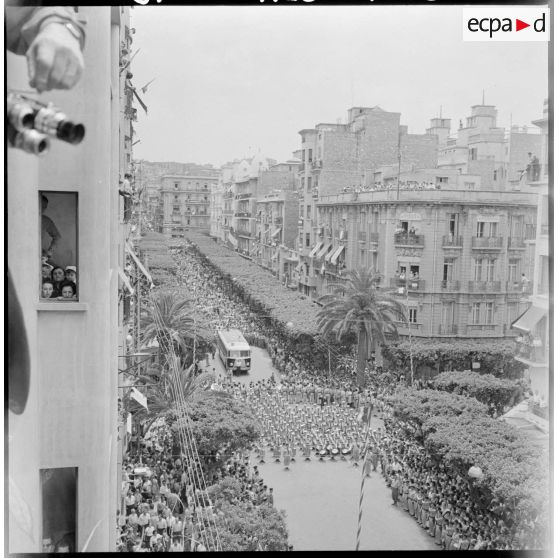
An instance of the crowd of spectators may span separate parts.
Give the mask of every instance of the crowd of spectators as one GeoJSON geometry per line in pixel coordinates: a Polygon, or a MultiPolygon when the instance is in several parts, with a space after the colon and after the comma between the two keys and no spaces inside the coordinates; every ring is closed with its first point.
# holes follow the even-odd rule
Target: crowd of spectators
{"type": "Polygon", "coordinates": [[[59,266],[54,266],[48,263],[45,256],[43,257],[41,270],[42,274],[41,299],[72,300],[77,300],[77,270],[76,266],[66,266],[65,269],[59,266]]]}
{"type": "Polygon", "coordinates": [[[380,191],[393,190],[397,188],[407,190],[428,190],[441,189],[441,183],[437,184],[431,181],[399,180],[388,180],[381,182],[377,181],[373,183],[365,185],[353,186],[351,187],[347,186],[342,189],[343,193],[351,192],[356,193],[375,191],[380,191]]]}
{"type": "MultiPolygon", "coordinates": [[[[357,461],[366,455],[367,474],[380,463],[382,473],[391,490],[395,505],[401,506],[433,537],[436,544],[446,549],[520,549],[539,548],[540,541],[533,540],[528,528],[515,529],[510,515],[495,500],[488,506],[480,506],[474,481],[463,478],[434,459],[402,422],[394,420],[390,399],[396,386],[405,379],[371,365],[367,367],[365,388],[357,389],[352,359],[341,360],[333,375],[318,369],[309,357],[284,341],[283,333],[247,306],[226,281],[216,276],[203,260],[186,249],[175,254],[179,268],[179,276],[189,288],[215,328],[236,328],[242,330],[251,343],[267,348],[275,367],[280,373],[279,378],[242,384],[229,377],[217,379],[217,388],[230,390],[234,396],[249,402],[262,426],[263,436],[255,448],[257,459],[263,462],[267,459],[282,460],[287,469],[300,449],[302,459],[346,457],[357,461]],[[367,439],[359,414],[363,407],[370,407],[384,424],[367,439]]],[[[247,475],[246,463],[238,463],[229,470],[241,475],[256,504],[261,501],[261,491],[256,488],[264,482],[247,475]]],[[[271,491],[266,488],[267,501],[271,491]]]]}

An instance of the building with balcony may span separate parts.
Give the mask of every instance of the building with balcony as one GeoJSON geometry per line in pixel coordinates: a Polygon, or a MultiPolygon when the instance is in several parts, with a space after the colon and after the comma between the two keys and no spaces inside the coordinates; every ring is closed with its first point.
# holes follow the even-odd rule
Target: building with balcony
{"type": "MultiPolygon", "coordinates": [[[[310,268],[310,254],[317,241],[318,218],[316,203],[321,196],[338,193],[344,189],[372,188],[374,181],[374,176],[379,167],[387,165],[400,165],[419,168],[433,168],[436,164],[438,137],[428,134],[408,134],[407,127],[400,124],[400,113],[389,112],[376,107],[353,107],[348,110],[347,124],[317,124],[315,128],[300,130],[301,148],[294,153],[302,162],[299,173],[299,234],[298,247],[301,260],[300,271],[310,268]]],[[[309,295],[316,290],[304,281],[305,274],[301,272],[299,280],[302,289],[309,295]]]]}
{"type": "Polygon", "coordinates": [[[253,261],[268,269],[284,283],[289,286],[294,283],[295,269],[298,263],[298,258],[295,248],[297,237],[298,215],[298,194],[293,188],[296,171],[287,171],[292,179],[292,183],[290,189],[276,191],[258,198],[256,206],[255,234],[254,245],[252,252],[253,261]]]}
{"type": "MultiPolygon", "coordinates": [[[[21,383],[26,366],[20,367],[18,377],[10,380],[10,409],[7,413],[7,475],[9,490],[7,552],[22,554],[43,553],[42,540],[67,541],[71,551],[110,552],[116,551],[116,511],[120,505],[121,488],[118,468],[127,427],[118,418],[119,360],[129,326],[122,293],[132,288],[125,270],[126,254],[133,251],[130,224],[125,217],[124,199],[118,192],[119,179],[131,171],[133,123],[136,116],[121,67],[125,49],[129,53],[131,42],[129,7],[77,7],[77,19],[86,21],[87,37],[84,53],[85,69],[79,83],[69,91],[49,91],[37,97],[42,102],[52,102],[74,121],[83,123],[87,134],[80,145],[58,145],[40,159],[16,149],[7,150],[7,211],[11,217],[7,248],[10,276],[15,286],[28,347],[9,344],[9,359],[28,358],[29,383],[26,389],[21,383]],[[43,256],[62,266],[71,265],[77,267],[77,298],[66,301],[41,297],[41,264],[43,256]],[[54,221],[62,236],[50,255],[42,253],[41,242],[45,240],[41,225],[43,215],[54,221]],[[42,215],[40,209],[43,195],[49,202],[42,215]]],[[[29,91],[26,57],[6,54],[7,86],[12,89],[29,91]]],[[[15,298],[10,295],[8,302],[11,316],[15,298]]]]}
{"type": "Polygon", "coordinates": [[[550,397],[549,380],[550,353],[549,346],[550,337],[549,333],[550,325],[549,313],[550,295],[549,208],[548,140],[548,101],[545,101],[542,118],[532,122],[541,129],[542,135],[541,149],[539,153],[540,169],[529,169],[535,172],[523,173],[521,186],[529,189],[537,198],[537,220],[533,260],[526,276],[530,290],[529,308],[512,323],[513,332],[516,332],[516,359],[528,367],[526,373],[530,380],[535,397],[531,403],[533,412],[542,416],[548,421],[548,406],[550,397]]]}
{"type": "Polygon", "coordinates": [[[300,290],[316,297],[326,294],[330,282],[340,279],[342,270],[363,267],[375,269],[381,276],[380,287],[391,292],[409,307],[409,320],[415,336],[499,337],[512,336],[511,323],[527,306],[525,287],[522,282],[522,273],[528,273],[533,264],[535,239],[533,233],[537,217],[536,195],[528,192],[507,192],[443,190],[421,191],[406,189],[400,191],[390,190],[340,194],[320,197],[317,203],[317,239],[302,267],[300,290]]]}
{"type": "Polygon", "coordinates": [[[249,159],[236,160],[221,167],[214,196],[210,200],[210,212],[211,216],[210,235],[218,241],[248,258],[253,247],[253,242],[255,226],[255,214],[256,200],[259,190],[258,182],[260,174],[277,162],[259,154],[249,159]]]}
{"type": "Polygon", "coordinates": [[[185,230],[194,229],[209,231],[210,221],[210,202],[211,188],[218,183],[218,175],[209,172],[202,175],[166,175],[161,178],[161,195],[163,202],[163,233],[168,234],[172,237],[182,237],[185,230]]]}

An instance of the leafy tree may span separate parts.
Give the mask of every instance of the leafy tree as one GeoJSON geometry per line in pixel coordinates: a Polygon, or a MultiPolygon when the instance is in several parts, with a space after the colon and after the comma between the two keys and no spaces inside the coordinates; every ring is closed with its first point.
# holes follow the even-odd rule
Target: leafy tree
{"type": "Polygon", "coordinates": [[[289,290],[278,279],[256,264],[249,261],[237,254],[222,246],[217,244],[210,238],[190,230],[185,235],[192,244],[189,250],[193,253],[201,256],[205,263],[212,268],[216,275],[222,279],[224,286],[244,300],[247,304],[256,309],[263,315],[268,316],[271,324],[280,326],[284,331],[285,335],[295,337],[302,333],[313,335],[317,333],[316,322],[318,309],[315,303],[300,293],[289,290]],[[287,323],[292,323],[292,327],[286,327],[287,323]]]}
{"type": "Polygon", "coordinates": [[[480,467],[484,475],[479,484],[485,487],[500,502],[508,504],[517,517],[532,518],[548,512],[549,461],[548,450],[537,443],[516,427],[489,417],[468,414],[457,416],[433,416],[424,423],[424,428],[427,433],[425,437],[425,446],[429,452],[445,462],[449,466],[466,478],[469,468],[473,465],[480,467]]]}
{"type": "MultiPolygon", "coordinates": [[[[241,450],[249,450],[260,435],[259,427],[250,408],[245,404],[236,400],[228,393],[210,390],[208,396],[192,401],[187,410],[192,431],[198,451],[208,471],[211,472],[223,466],[232,453],[241,450]]],[[[185,427],[184,418],[180,418],[172,426],[176,446],[179,442],[178,435],[180,429],[185,427]]]]}
{"type": "Polygon", "coordinates": [[[424,424],[432,417],[451,417],[464,415],[483,416],[487,414],[488,410],[487,406],[469,397],[429,389],[419,390],[400,387],[392,397],[392,401],[395,417],[411,425],[424,433],[424,424]]]}
{"type": "Polygon", "coordinates": [[[385,344],[388,336],[398,337],[396,321],[406,319],[405,308],[401,303],[379,291],[377,287],[377,275],[373,270],[361,268],[357,270],[351,270],[345,273],[343,279],[332,284],[333,292],[320,298],[323,307],[318,311],[318,328],[325,337],[333,332],[338,339],[349,332],[355,332],[357,336],[357,381],[359,386],[364,386],[365,380],[364,373],[366,362],[372,350],[379,344],[385,344]]]}
{"type": "Polygon", "coordinates": [[[457,372],[456,371],[442,373],[433,380],[433,387],[437,389],[473,397],[478,400],[495,409],[498,415],[502,414],[506,406],[512,406],[521,400],[522,388],[517,383],[510,380],[497,378],[491,374],[480,374],[470,371],[457,372]]]}
{"type": "Polygon", "coordinates": [[[411,342],[406,338],[383,346],[382,352],[387,366],[400,370],[408,370],[410,366],[410,355],[412,351],[414,369],[418,369],[423,366],[435,370],[470,370],[473,362],[478,362],[480,366],[479,373],[491,373],[498,377],[513,379],[521,377],[524,365],[515,360],[515,345],[513,340],[507,339],[429,339],[413,338],[411,342]]]}

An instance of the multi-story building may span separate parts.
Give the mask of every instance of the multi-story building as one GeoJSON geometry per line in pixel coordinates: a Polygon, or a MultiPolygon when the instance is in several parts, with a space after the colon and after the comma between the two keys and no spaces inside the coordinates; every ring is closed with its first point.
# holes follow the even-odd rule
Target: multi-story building
{"type": "Polygon", "coordinates": [[[533,262],[527,271],[526,277],[533,289],[529,307],[513,324],[513,328],[517,335],[517,359],[528,367],[527,373],[539,404],[534,410],[543,416],[548,420],[549,386],[549,332],[550,326],[549,313],[550,291],[549,287],[550,277],[549,242],[549,184],[548,145],[548,100],[545,100],[542,118],[533,122],[543,132],[538,167],[530,167],[520,180],[521,184],[535,193],[537,200],[537,220],[533,262]]]}
{"type": "Polygon", "coordinates": [[[275,165],[268,170],[261,173],[258,180],[258,197],[256,203],[255,236],[254,245],[251,255],[256,262],[269,269],[287,285],[291,285],[295,267],[298,262],[296,247],[298,219],[298,193],[296,189],[296,177],[299,165],[299,161],[290,161],[275,165]]]}
{"type": "Polygon", "coordinates": [[[204,165],[200,165],[193,163],[165,162],[153,162],[141,159],[134,161],[136,172],[136,182],[140,199],[144,222],[147,226],[147,228],[158,232],[163,232],[163,222],[164,218],[163,203],[163,199],[161,195],[162,177],[167,175],[194,176],[204,176],[208,173],[215,174],[219,171],[208,164],[204,165]]]}
{"type": "Polygon", "coordinates": [[[248,160],[243,160],[235,168],[232,206],[233,210],[233,223],[230,232],[234,239],[232,243],[235,249],[242,255],[249,257],[253,247],[255,224],[256,200],[258,195],[263,191],[259,181],[259,175],[277,162],[259,154],[248,160]]]}
{"type": "MultiPolygon", "coordinates": [[[[304,129],[299,132],[302,142],[300,150],[294,153],[303,162],[299,174],[300,210],[299,240],[298,245],[302,263],[309,264],[308,256],[316,241],[317,219],[316,202],[320,196],[334,194],[344,189],[370,188],[374,182],[374,174],[380,166],[394,164],[419,168],[432,168],[436,165],[438,137],[432,134],[415,135],[407,133],[407,127],[400,124],[400,113],[387,112],[377,107],[354,107],[348,110],[348,124],[319,124],[313,129],[304,129]]],[[[316,286],[309,283],[301,283],[301,287],[307,292],[316,286]]],[[[300,279],[308,281],[307,276],[303,274],[300,279]]]]}
{"type": "Polygon", "coordinates": [[[403,189],[398,192],[394,189],[323,196],[318,202],[318,240],[309,254],[309,262],[302,265],[300,280],[304,292],[316,297],[328,293],[328,282],[339,279],[341,270],[361,267],[374,268],[381,276],[381,287],[390,290],[409,307],[408,323],[401,323],[401,333],[411,330],[415,336],[499,337],[511,335],[510,327],[512,322],[525,306],[522,289],[521,275],[531,269],[527,245],[533,243],[536,218],[536,197],[529,192],[497,192],[439,189],[427,190],[403,189]]]}
{"type": "MultiPolygon", "coordinates": [[[[118,420],[119,355],[127,335],[123,305],[119,303],[119,288],[128,289],[124,263],[129,232],[118,185],[125,172],[130,172],[132,128],[136,115],[130,101],[127,71],[120,71],[125,53],[130,51],[131,37],[128,7],[78,7],[77,18],[87,21],[87,41],[84,53],[85,69],[80,82],[70,91],[52,91],[36,96],[41,102],[52,102],[74,121],[85,124],[85,139],[78,145],[69,145],[53,140],[51,150],[41,159],[12,148],[7,151],[8,205],[9,225],[8,246],[9,269],[21,308],[28,348],[9,348],[9,358],[28,358],[29,381],[27,402],[10,408],[8,419],[8,447],[7,476],[9,480],[8,553],[42,553],[42,539],[68,543],[71,551],[114,551],[116,547],[116,511],[120,502],[118,420]],[[63,267],[74,266],[77,270],[77,298],[66,301],[41,297],[43,257],[63,267]],[[48,233],[50,226],[44,227],[45,218],[54,223],[60,234],[53,248],[48,233]]],[[[10,89],[29,91],[25,58],[7,54],[7,82],[10,89]]],[[[10,379],[10,394],[17,393],[17,380],[10,379]]]]}
{"type": "Polygon", "coordinates": [[[497,126],[497,111],[494,105],[473,105],[464,127],[461,121],[455,137],[450,137],[448,132],[450,125],[450,119],[431,119],[431,127],[426,131],[430,134],[436,134],[440,139],[437,167],[441,169],[453,169],[464,174],[480,176],[481,189],[499,191],[507,189],[518,176],[518,172],[525,168],[529,159],[528,152],[538,153],[541,148],[541,135],[514,127],[506,134],[505,128],[497,126]]]}
{"type": "Polygon", "coordinates": [[[209,230],[209,212],[211,187],[218,183],[218,175],[208,173],[203,175],[166,175],[161,178],[161,195],[163,202],[163,233],[176,237],[182,237],[185,230],[191,229],[209,230]]]}

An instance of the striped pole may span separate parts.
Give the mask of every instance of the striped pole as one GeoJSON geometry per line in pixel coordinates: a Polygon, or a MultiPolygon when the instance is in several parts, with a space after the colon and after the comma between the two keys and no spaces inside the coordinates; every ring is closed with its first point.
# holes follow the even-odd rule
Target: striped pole
{"type": "Polygon", "coordinates": [[[368,454],[368,445],[370,433],[370,429],[371,419],[372,413],[369,405],[366,410],[367,414],[366,421],[367,419],[367,431],[365,441],[365,449],[364,460],[362,468],[361,477],[361,483],[359,501],[359,508],[357,530],[356,542],[356,546],[355,550],[358,551],[360,546],[360,540],[362,520],[362,506],[364,495],[364,485],[366,476],[365,472],[366,466],[366,462],[368,454]]]}

